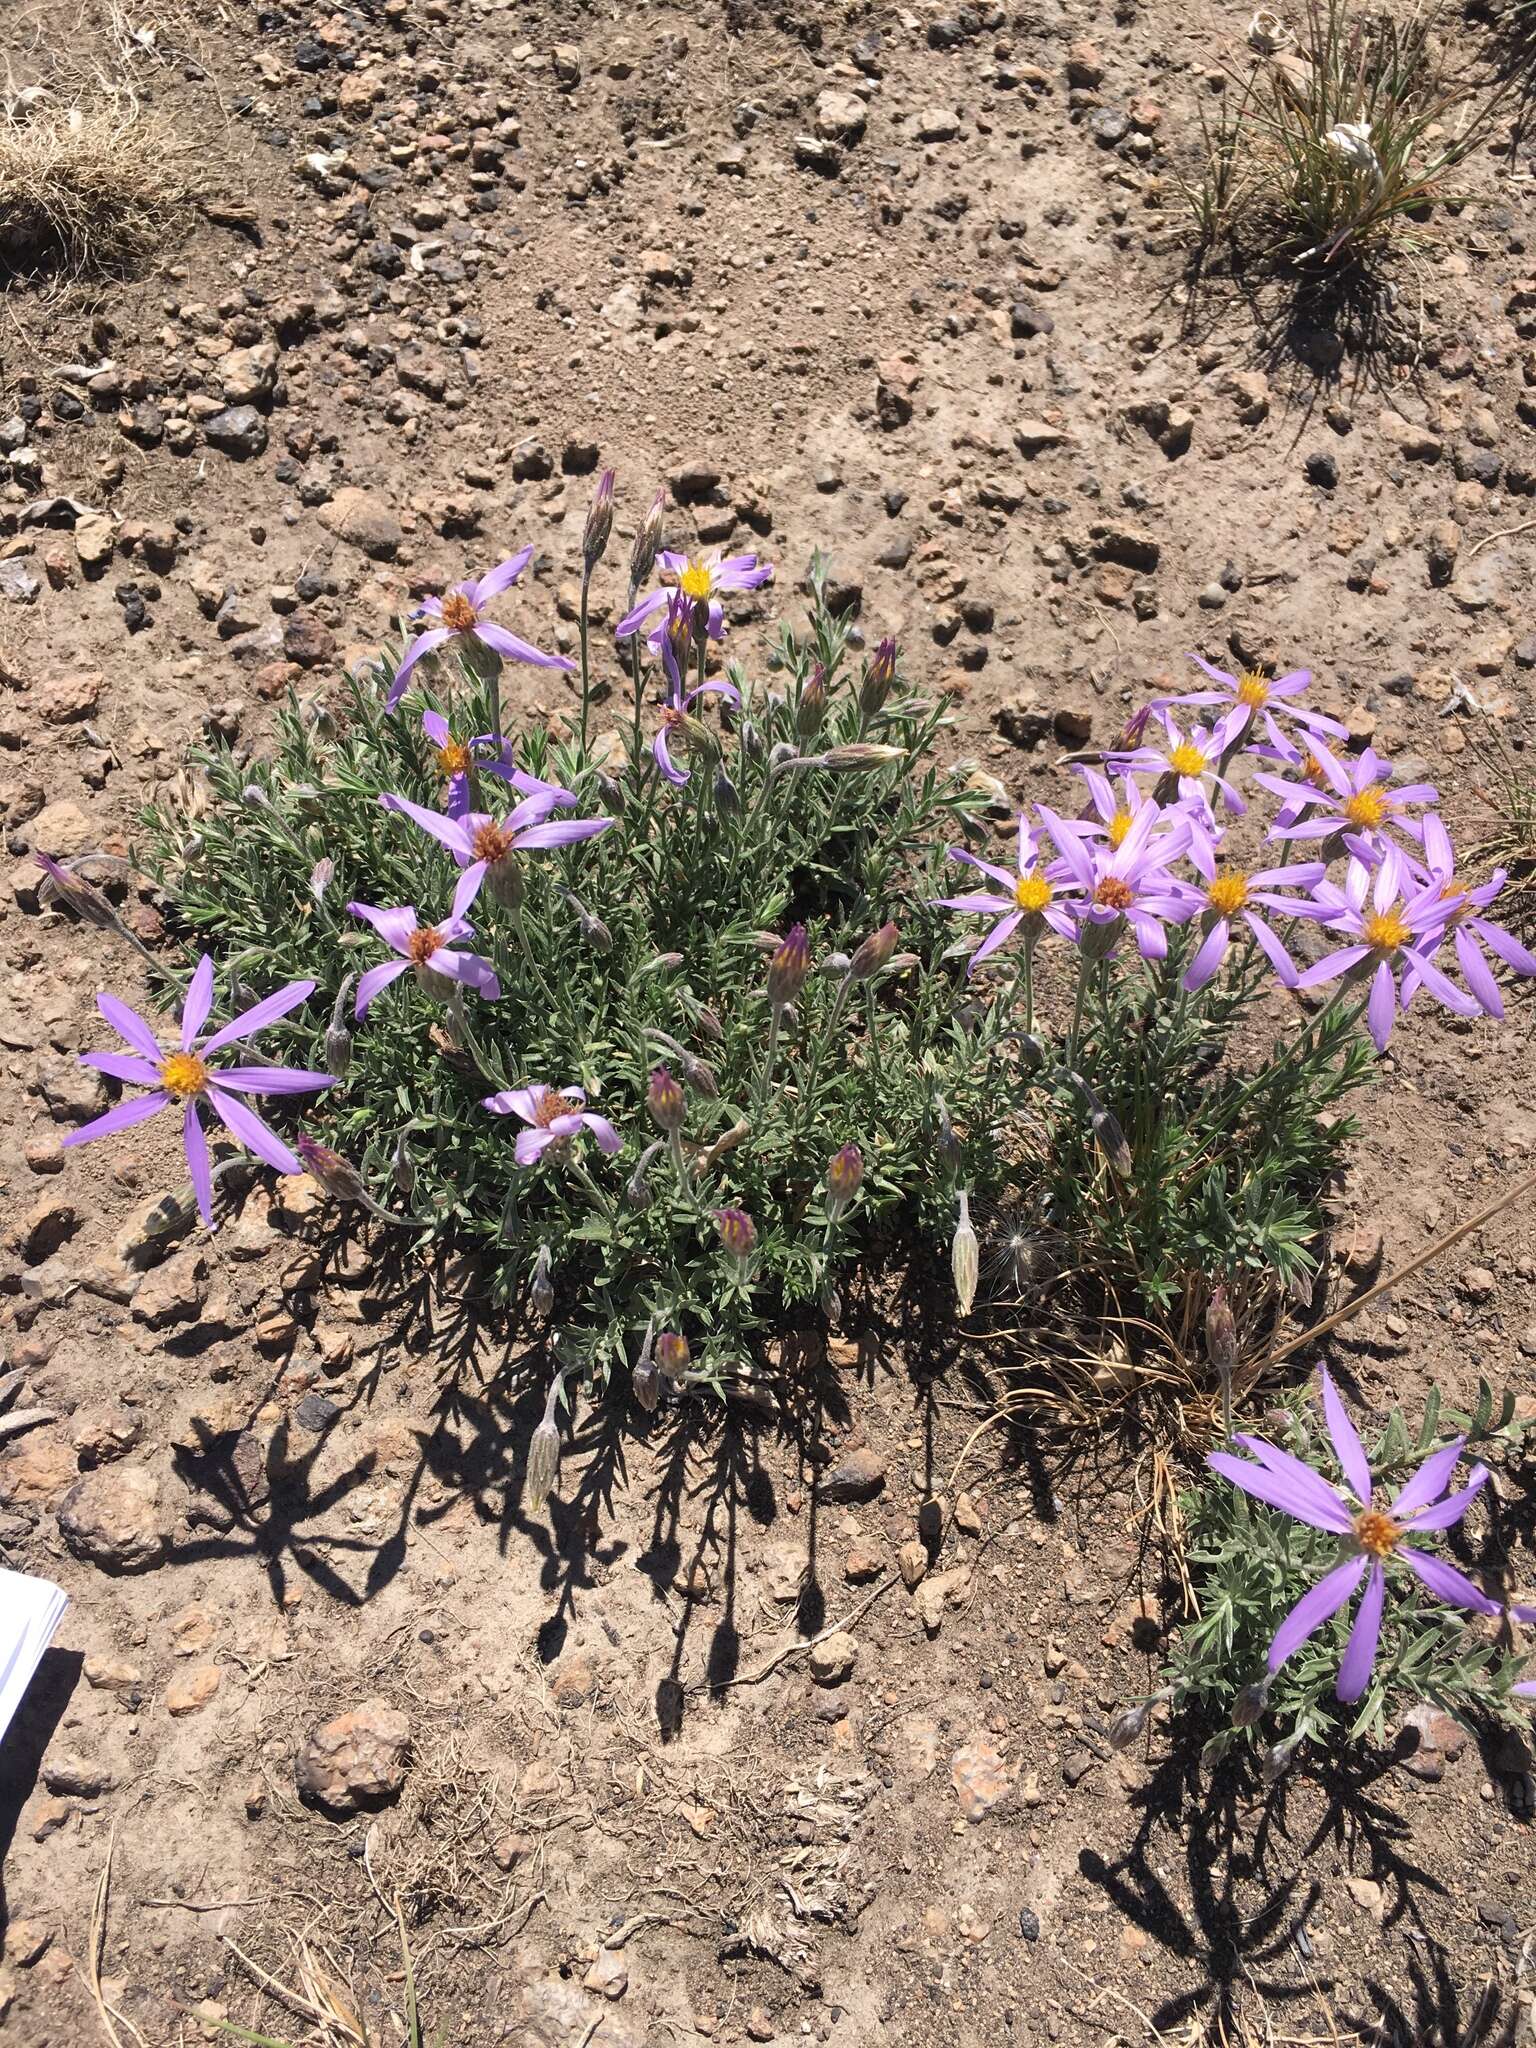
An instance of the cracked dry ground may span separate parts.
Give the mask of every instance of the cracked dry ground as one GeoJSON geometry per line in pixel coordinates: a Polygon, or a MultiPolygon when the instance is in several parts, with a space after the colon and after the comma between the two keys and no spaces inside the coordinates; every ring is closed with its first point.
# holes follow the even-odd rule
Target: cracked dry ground
{"type": "MultiPolygon", "coordinates": [[[[208,208],[150,275],[87,291],[9,288],[0,398],[0,793],[13,872],[3,893],[7,1368],[15,1402],[56,1411],[0,1458],[0,1556],[61,1581],[74,1602],[1,1762],[6,2038],[64,2048],[96,2038],[92,1902],[113,1862],[99,1964],[110,2033],[167,2048],[219,2018],[302,2035],[255,1970],[296,1985],[303,1960],[352,1985],[374,2040],[401,2038],[400,1898],[429,2023],[455,2044],[1094,2042],[1244,2025],[1449,2042],[1529,2027],[1530,1754],[1427,1723],[1347,1773],[1301,1770],[1271,1804],[1213,1788],[1159,1731],[1142,1755],[1110,1754],[1107,1718],[1153,1671],[1165,1624],[1124,1474],[1109,1452],[1004,1464],[984,1447],[954,1482],[978,1389],[896,1326],[834,1351],[819,1483],[793,1435],[709,1415],[584,1419],[547,1518],[519,1511],[529,1418],[478,1379],[502,1354],[453,1289],[418,1287],[377,1233],[336,1240],[305,1184],[244,1186],[218,1236],[136,1251],[146,1210],[183,1175],[156,1135],[66,1160],[57,1139],[101,1104],[73,1055],[96,1040],[91,991],[145,992],[131,958],[38,904],[31,851],[129,850],[137,806],[206,731],[260,750],[287,688],[325,698],[413,598],[532,539],[539,564],[511,622],[572,640],[574,550],[596,465],[620,468],[623,543],[656,480],[670,485],[673,534],[751,545],[778,562],[784,606],[818,543],[866,633],[900,632],[914,676],[953,695],[956,742],[1025,798],[1062,792],[1061,749],[1102,742],[1199,647],[1211,656],[1307,662],[1352,733],[1438,781],[1460,832],[1484,829],[1482,730],[1524,746],[1533,710],[1536,408],[1530,145],[1500,123],[1421,253],[1398,269],[1395,326],[1417,352],[1361,364],[1320,310],[1183,289],[1176,187],[1246,10],[1079,6],[577,11],[411,0],[321,10],[231,0],[223,7],[15,10],[13,72],[60,93],[121,63],[206,167],[208,208]],[[298,1800],[294,1763],[310,1728],[352,1715],[307,1769],[371,1774],[382,1808],[329,1819],[298,1800]],[[931,1492],[953,1508],[919,1599],[894,1569],[931,1492]],[[852,1642],[778,1660],[784,1647],[848,1615],[852,1642]]],[[[1504,1028],[1418,1018],[1384,1062],[1336,1215],[1337,1288],[1410,1254],[1527,1169],[1536,1137],[1530,1000],[1520,995],[1504,1028]]],[[[1340,1333],[1333,1362],[1368,1407],[1536,1372],[1536,1246],[1518,1209],[1340,1333]]],[[[522,677],[518,714],[558,720],[564,685],[522,677]]],[[[130,888],[127,913],[152,948],[164,939],[153,894],[130,888]]]]}

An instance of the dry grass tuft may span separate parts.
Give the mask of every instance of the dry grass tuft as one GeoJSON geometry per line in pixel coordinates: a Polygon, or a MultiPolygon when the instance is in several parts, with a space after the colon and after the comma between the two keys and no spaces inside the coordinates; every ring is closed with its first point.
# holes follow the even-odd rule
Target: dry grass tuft
{"type": "Polygon", "coordinates": [[[54,106],[50,96],[32,91],[0,102],[0,282],[7,276],[76,278],[131,274],[162,249],[197,197],[193,150],[165,119],[144,107],[135,95],[116,90],[54,106]]]}

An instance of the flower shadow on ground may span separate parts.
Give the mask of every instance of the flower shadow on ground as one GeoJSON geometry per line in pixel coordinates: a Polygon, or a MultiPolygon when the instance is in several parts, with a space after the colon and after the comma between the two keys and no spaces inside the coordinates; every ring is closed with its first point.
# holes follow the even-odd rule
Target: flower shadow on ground
{"type": "Polygon", "coordinates": [[[1142,1814],[1135,1839],[1112,1864],[1088,1847],[1079,1852],[1078,1870],[1122,1916],[1202,1980],[1148,2013],[1155,2036],[1186,2035],[1194,2025],[1215,2042],[1249,2038],[1243,2014],[1255,1999],[1268,2009],[1329,2010],[1338,2029],[1368,2038],[1467,2045],[1490,2033],[1502,2005],[1496,1986],[1454,1983],[1442,1936],[1446,1887],[1403,1852],[1413,1830],[1380,1788],[1418,1744],[1410,1729],[1390,1753],[1324,1760],[1310,1785],[1287,1779],[1264,1795],[1251,1765],[1224,1765],[1213,1776],[1199,1765],[1202,1731],[1192,1731],[1179,1739],[1132,1799],[1142,1814]],[[1382,1888],[1382,1929],[1400,1930],[1408,1950],[1409,2001],[1367,1975],[1362,1981],[1374,2009],[1351,2013],[1337,2007],[1325,1964],[1307,1930],[1325,1897],[1312,1860],[1326,1844],[1382,1888]],[[1187,1907],[1161,1872],[1180,1861],[1187,1907]]]}

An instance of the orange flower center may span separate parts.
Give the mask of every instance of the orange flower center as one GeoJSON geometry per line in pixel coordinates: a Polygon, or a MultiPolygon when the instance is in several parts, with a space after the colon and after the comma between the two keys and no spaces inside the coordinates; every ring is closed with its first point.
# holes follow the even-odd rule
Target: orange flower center
{"type": "Polygon", "coordinates": [[[1053,892],[1051,884],[1043,877],[1038,875],[1020,876],[1015,885],[1014,894],[1016,903],[1020,909],[1028,913],[1039,913],[1051,902],[1053,892]]]}
{"type": "Polygon", "coordinates": [[[1130,884],[1121,878],[1109,876],[1100,881],[1095,891],[1094,900],[1096,905],[1122,912],[1130,908],[1134,901],[1134,892],[1130,884]]]}
{"type": "Polygon", "coordinates": [[[553,1089],[545,1087],[536,1093],[533,1106],[535,1125],[539,1128],[550,1128],[557,1117],[569,1110],[569,1104],[553,1089]]]}
{"type": "Polygon", "coordinates": [[[1315,754],[1308,752],[1304,757],[1301,764],[1301,772],[1304,779],[1316,787],[1323,788],[1326,781],[1325,772],[1322,763],[1315,754]]]}
{"type": "Polygon", "coordinates": [[[487,820],[476,828],[471,843],[474,859],[494,864],[504,859],[511,850],[512,835],[493,821],[487,820]]]}
{"type": "Polygon", "coordinates": [[[1366,944],[1383,955],[1391,954],[1408,943],[1411,936],[1410,929],[1396,910],[1370,914],[1364,919],[1362,936],[1366,944]]]}
{"type": "Polygon", "coordinates": [[[1130,812],[1120,808],[1108,823],[1107,832],[1108,844],[1113,849],[1117,849],[1124,843],[1133,822],[1130,812]]]}
{"type": "Polygon", "coordinates": [[[471,765],[471,750],[467,743],[451,740],[437,750],[438,765],[442,774],[449,778],[467,773],[471,765]]]}
{"type": "Polygon", "coordinates": [[[407,947],[408,956],[414,966],[421,967],[426,966],[435,954],[445,943],[442,936],[434,927],[417,928],[410,936],[407,947]]]}
{"type": "Polygon", "coordinates": [[[1349,798],[1343,805],[1343,813],[1350,823],[1362,829],[1375,829],[1394,808],[1380,785],[1372,785],[1349,798]]]}
{"type": "Polygon", "coordinates": [[[1167,757],[1169,768],[1180,777],[1199,777],[1205,770],[1207,765],[1205,755],[1193,743],[1185,741],[1174,747],[1167,757]]]}
{"type": "Polygon", "coordinates": [[[1391,1554],[1401,1539],[1403,1531],[1388,1515],[1377,1510],[1367,1509],[1356,1517],[1354,1524],[1355,1539],[1361,1550],[1374,1559],[1383,1560],[1391,1554]]]}
{"type": "Polygon", "coordinates": [[[463,592],[452,592],[442,600],[442,622],[449,630],[458,633],[467,633],[478,623],[478,614],[472,601],[463,592]]]}
{"type": "Polygon", "coordinates": [[[1462,884],[1453,878],[1441,886],[1438,899],[1443,902],[1455,902],[1457,907],[1451,912],[1448,923],[1457,923],[1471,914],[1474,907],[1467,897],[1462,884]]]}
{"type": "Polygon", "coordinates": [[[1245,670],[1240,675],[1236,691],[1236,701],[1252,710],[1260,709],[1267,703],[1270,692],[1269,680],[1254,670],[1245,670]]]}
{"type": "Polygon", "coordinates": [[[169,1055],[160,1068],[160,1083],[171,1095],[184,1100],[194,1097],[203,1092],[208,1082],[208,1070],[203,1061],[194,1053],[179,1051],[169,1055]]]}
{"type": "Polygon", "coordinates": [[[1248,880],[1241,872],[1215,876],[1208,888],[1207,895],[1209,905],[1223,917],[1230,916],[1244,908],[1248,900],[1248,880]]]}

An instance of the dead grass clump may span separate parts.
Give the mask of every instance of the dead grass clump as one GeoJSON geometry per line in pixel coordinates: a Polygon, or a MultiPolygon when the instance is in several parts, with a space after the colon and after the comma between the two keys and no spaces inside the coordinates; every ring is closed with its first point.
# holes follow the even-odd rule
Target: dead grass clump
{"type": "Polygon", "coordinates": [[[170,125],[131,95],[116,93],[55,108],[42,95],[23,94],[0,107],[0,276],[48,277],[119,276],[132,273],[163,247],[195,196],[192,152],[170,125]]]}

